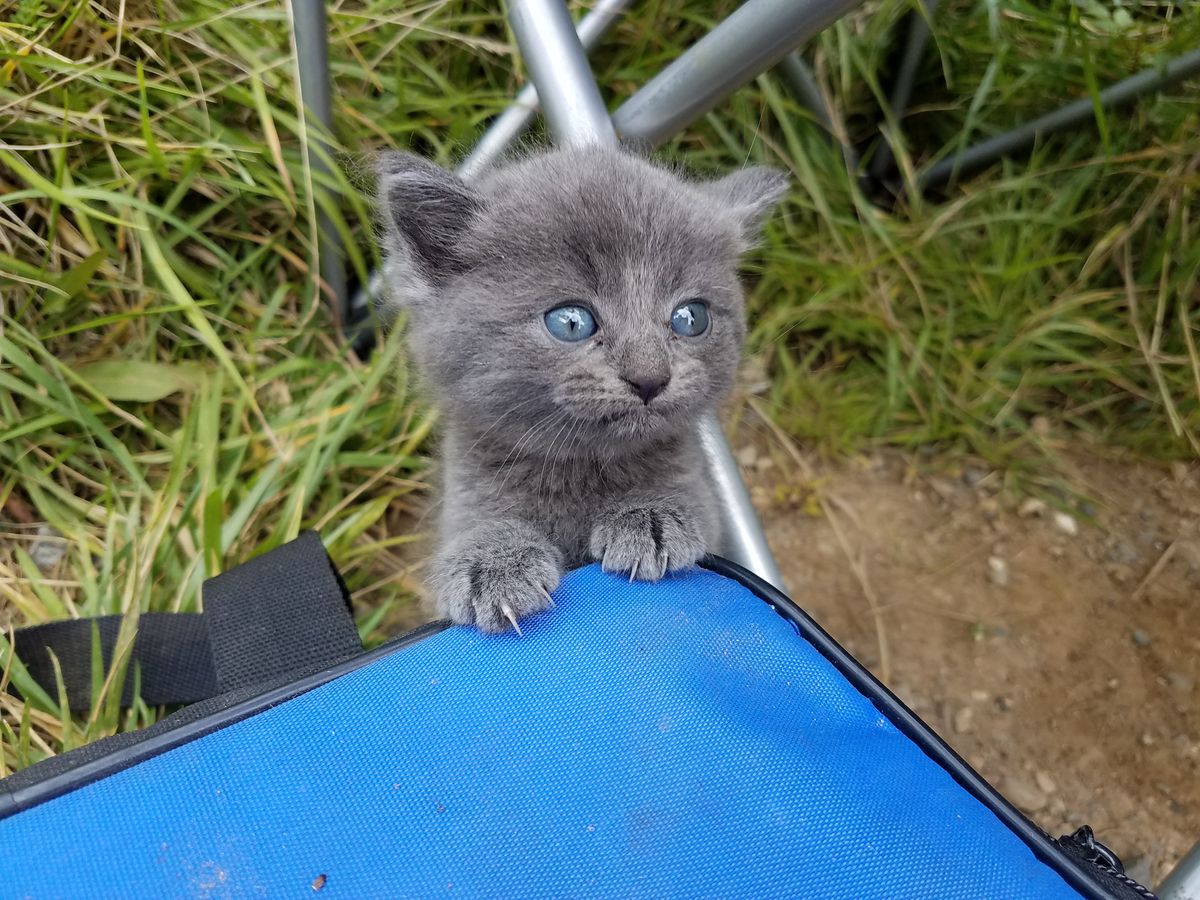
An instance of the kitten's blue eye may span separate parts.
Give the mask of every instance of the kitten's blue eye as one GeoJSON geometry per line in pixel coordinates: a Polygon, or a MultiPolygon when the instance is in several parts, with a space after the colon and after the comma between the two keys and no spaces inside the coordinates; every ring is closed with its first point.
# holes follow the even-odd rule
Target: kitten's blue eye
{"type": "Polygon", "coordinates": [[[699,300],[692,300],[679,306],[673,311],[670,324],[673,331],[682,336],[693,337],[701,335],[708,329],[710,319],[707,304],[699,300]]]}
{"type": "Polygon", "coordinates": [[[589,310],[580,306],[562,306],[549,311],[545,316],[545,324],[551,335],[564,342],[575,342],[583,340],[594,334],[597,329],[595,318],[589,310]]]}

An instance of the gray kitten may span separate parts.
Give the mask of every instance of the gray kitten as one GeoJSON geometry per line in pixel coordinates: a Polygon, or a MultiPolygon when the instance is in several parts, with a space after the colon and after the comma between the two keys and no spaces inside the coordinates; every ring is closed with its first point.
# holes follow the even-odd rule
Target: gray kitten
{"type": "Polygon", "coordinates": [[[623,151],[557,150],[515,161],[468,185],[444,169],[411,154],[387,154],[380,160],[378,197],[383,215],[385,275],[392,301],[407,310],[413,353],[444,415],[444,491],[439,546],[427,576],[441,611],[454,621],[495,633],[546,607],[564,569],[597,558],[605,570],[651,581],[694,564],[713,545],[718,524],[694,427],[699,416],[719,403],[732,385],[744,337],[743,298],[736,272],[737,257],[755,241],[762,220],[787,187],[783,174],[765,168],[747,168],[716,181],[692,181],[623,151]]]}

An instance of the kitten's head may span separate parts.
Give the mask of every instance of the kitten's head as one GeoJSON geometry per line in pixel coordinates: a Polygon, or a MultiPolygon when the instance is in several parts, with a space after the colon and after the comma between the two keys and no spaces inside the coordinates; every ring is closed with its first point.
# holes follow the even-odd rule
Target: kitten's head
{"type": "Polygon", "coordinates": [[[773,169],[747,168],[717,181],[692,181],[621,151],[596,149],[555,151],[517,161],[470,185],[432,163],[410,154],[388,154],[380,162],[379,200],[383,217],[386,282],[392,301],[409,311],[410,338],[419,362],[451,419],[513,442],[530,433],[530,443],[546,447],[560,438],[560,451],[631,448],[681,429],[721,400],[732,384],[744,337],[743,299],[736,272],[737,257],[754,242],[763,217],[785,191],[785,178],[773,169]]]}

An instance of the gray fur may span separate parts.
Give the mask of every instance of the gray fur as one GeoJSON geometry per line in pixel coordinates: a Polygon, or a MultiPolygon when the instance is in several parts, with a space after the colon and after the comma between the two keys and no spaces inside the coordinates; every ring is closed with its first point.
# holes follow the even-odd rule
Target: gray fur
{"type": "Polygon", "coordinates": [[[787,184],[780,172],[750,167],[718,181],[698,182],[621,151],[557,150],[510,163],[469,186],[436,165],[409,154],[388,154],[379,165],[386,275],[392,302],[408,310],[410,346],[444,413],[444,478],[439,545],[427,577],[443,614],[493,633],[546,606],[564,568],[599,558],[606,569],[650,580],[693,565],[714,543],[718,524],[693,427],[699,415],[719,404],[733,383],[744,337],[744,310],[735,265],[787,184]],[[577,300],[593,309],[600,326],[595,336],[576,344],[561,343],[547,332],[542,316],[551,309],[577,300]],[[679,337],[668,326],[672,309],[693,297],[707,300],[712,315],[709,331],[696,338],[679,337]],[[630,384],[668,380],[661,393],[645,403],[630,384]]]}

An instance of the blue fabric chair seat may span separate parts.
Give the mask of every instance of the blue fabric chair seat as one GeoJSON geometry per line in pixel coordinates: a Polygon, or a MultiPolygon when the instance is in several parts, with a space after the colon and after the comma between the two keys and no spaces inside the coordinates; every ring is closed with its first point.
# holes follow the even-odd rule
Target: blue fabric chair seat
{"type": "Polygon", "coordinates": [[[741,583],[700,568],[657,584],[631,583],[591,567],[569,574],[555,594],[557,607],[523,624],[525,635],[486,636],[452,627],[368,662],[293,698],[0,822],[0,867],[4,897],[239,897],[243,896],[577,898],[666,897],[963,898],[1055,898],[1080,896],[997,817],[902,733],[783,617],[741,583]]]}

